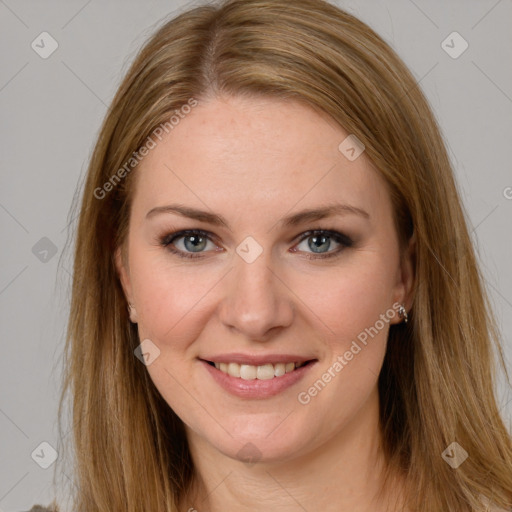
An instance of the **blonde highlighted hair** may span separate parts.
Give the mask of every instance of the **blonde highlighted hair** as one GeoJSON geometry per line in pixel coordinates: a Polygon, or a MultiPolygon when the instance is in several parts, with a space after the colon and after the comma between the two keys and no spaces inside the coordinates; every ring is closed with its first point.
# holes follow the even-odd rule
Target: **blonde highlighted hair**
{"type": "Polygon", "coordinates": [[[494,389],[498,360],[506,374],[503,357],[443,140],[431,110],[416,81],[393,50],[363,22],[323,0],[229,0],[219,4],[194,7],[162,25],[141,50],[123,80],[102,125],[85,180],[76,235],[71,306],[65,354],[65,376],[59,415],[68,392],[72,400],[71,424],[74,444],[73,479],[73,512],[105,512],[176,511],[192,480],[194,471],[182,423],[156,390],[145,368],[133,355],[139,341],[136,328],[129,320],[126,301],[115,269],[114,252],[125,243],[136,167],[99,199],[96,191],[104,186],[173,112],[194,99],[200,102],[217,95],[267,96],[301,101],[331,116],[340,126],[363,142],[368,157],[387,182],[394,207],[396,226],[403,245],[413,236],[416,244],[414,300],[406,329],[391,327],[385,360],[379,380],[382,432],[388,466],[407,476],[407,505],[411,510],[464,512],[485,510],[483,497],[503,508],[512,507],[512,442],[500,415],[494,389]],[[454,441],[469,453],[468,459],[455,470],[440,455],[454,441]]]}

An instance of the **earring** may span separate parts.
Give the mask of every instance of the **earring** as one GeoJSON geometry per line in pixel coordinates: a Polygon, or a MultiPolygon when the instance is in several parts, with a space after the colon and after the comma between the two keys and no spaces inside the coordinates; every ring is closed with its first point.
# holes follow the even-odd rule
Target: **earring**
{"type": "Polygon", "coordinates": [[[133,323],[137,323],[137,314],[134,305],[131,303],[129,303],[128,306],[128,310],[130,318],[130,321],[133,323]]]}
{"type": "Polygon", "coordinates": [[[408,321],[408,315],[404,305],[400,305],[398,312],[399,317],[402,319],[403,319],[404,323],[407,323],[408,321]]]}

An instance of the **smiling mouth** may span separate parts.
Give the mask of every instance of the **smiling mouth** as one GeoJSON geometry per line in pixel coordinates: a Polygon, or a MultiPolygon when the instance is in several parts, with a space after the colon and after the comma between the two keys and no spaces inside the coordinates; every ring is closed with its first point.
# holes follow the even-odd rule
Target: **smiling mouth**
{"type": "Polygon", "coordinates": [[[311,360],[300,363],[293,362],[285,363],[266,364],[257,366],[232,362],[231,363],[206,361],[209,365],[214,366],[214,367],[221,372],[233,377],[245,380],[270,380],[275,378],[279,378],[309,364],[314,362],[316,360],[311,360]]]}

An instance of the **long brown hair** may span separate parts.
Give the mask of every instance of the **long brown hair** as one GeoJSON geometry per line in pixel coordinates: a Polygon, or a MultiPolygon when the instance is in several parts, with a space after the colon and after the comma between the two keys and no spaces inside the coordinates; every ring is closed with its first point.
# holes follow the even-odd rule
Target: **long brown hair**
{"type": "Polygon", "coordinates": [[[72,296],[64,363],[65,379],[58,415],[68,391],[72,399],[71,429],[75,451],[73,465],[73,510],[77,512],[103,512],[178,511],[178,503],[192,481],[193,467],[182,423],[157,391],[144,367],[133,355],[139,341],[136,328],[129,320],[126,301],[115,267],[114,252],[125,240],[137,166],[131,159],[163,122],[171,129],[168,118],[185,105],[212,97],[218,93],[300,100],[331,116],[339,125],[362,141],[368,156],[389,185],[401,242],[416,238],[414,299],[407,327],[391,328],[387,352],[379,381],[382,432],[388,464],[407,476],[407,507],[424,511],[481,511],[483,497],[502,507],[512,507],[512,440],[500,416],[494,391],[496,356],[506,374],[505,364],[443,140],[431,110],[416,81],[393,50],[362,21],[322,0],[229,0],[220,4],[195,7],[164,23],[142,48],[121,84],[104,121],[89,166],[83,190],[75,242],[72,296]],[[456,470],[448,465],[440,454],[455,441],[470,455],[456,470]]]}

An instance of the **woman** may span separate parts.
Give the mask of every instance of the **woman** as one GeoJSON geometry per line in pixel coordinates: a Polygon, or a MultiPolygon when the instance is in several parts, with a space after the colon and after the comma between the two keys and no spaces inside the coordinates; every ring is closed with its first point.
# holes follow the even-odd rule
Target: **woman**
{"type": "Polygon", "coordinates": [[[512,444],[494,398],[494,346],[503,360],[444,143],[425,98],[401,60],[368,26],[332,5],[316,0],[229,0],[221,5],[196,7],[163,25],[142,49],[120,87],[105,120],[86,176],[77,234],[65,387],[73,395],[73,433],[76,452],[73,511],[214,511],[225,510],[460,511],[507,510],[512,508],[512,444]]]}

